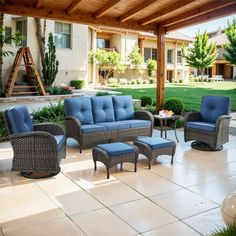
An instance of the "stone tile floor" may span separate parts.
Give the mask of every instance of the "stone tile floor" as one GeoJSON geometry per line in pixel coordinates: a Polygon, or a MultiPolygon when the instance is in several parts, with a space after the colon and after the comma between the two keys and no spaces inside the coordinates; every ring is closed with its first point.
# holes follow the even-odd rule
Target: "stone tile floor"
{"type": "MultiPolygon", "coordinates": [[[[183,132],[178,131],[180,142],[177,146],[174,164],[170,166],[170,156],[160,156],[149,171],[147,167],[147,160],[144,156],[140,155],[137,174],[133,172],[133,164],[125,163],[122,171],[117,167],[111,169],[111,177],[107,181],[105,168],[103,164],[99,163],[97,172],[93,171],[93,165],[91,149],[85,149],[81,155],[74,141],[69,141],[67,148],[67,157],[61,164],[62,172],[56,176],[48,179],[34,180],[24,178],[17,173],[10,172],[12,157],[12,151],[9,142],[0,144],[0,235],[13,236],[50,236],[54,235],[61,236],[88,235],[101,236],[121,235],[170,236],[174,231],[175,236],[189,236],[210,235],[212,231],[224,225],[220,215],[220,205],[225,196],[236,190],[236,136],[230,136],[230,142],[225,145],[223,150],[219,152],[204,152],[191,149],[190,143],[183,142],[183,132]]],[[[168,131],[169,138],[174,139],[173,131],[168,131]]],[[[155,131],[154,136],[160,136],[159,131],[155,131]]]]}

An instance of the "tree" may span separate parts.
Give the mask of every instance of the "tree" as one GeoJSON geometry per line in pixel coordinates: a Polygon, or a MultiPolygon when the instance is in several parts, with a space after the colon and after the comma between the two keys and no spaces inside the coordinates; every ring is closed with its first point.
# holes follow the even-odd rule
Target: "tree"
{"type": "Polygon", "coordinates": [[[133,69],[133,77],[135,73],[136,72],[140,70],[140,67],[143,62],[143,58],[140,52],[140,49],[136,46],[134,47],[133,47],[132,51],[129,53],[128,58],[130,62],[133,67],[134,71],[133,69]]]}
{"type": "Polygon", "coordinates": [[[224,54],[225,59],[231,64],[235,66],[236,66],[236,19],[233,19],[232,23],[228,22],[228,27],[225,31],[226,34],[229,42],[228,44],[224,45],[224,48],[226,52],[226,54],[224,54]]]}
{"type": "Polygon", "coordinates": [[[3,50],[3,47],[5,43],[13,42],[17,45],[21,44],[21,43],[24,38],[24,36],[19,33],[21,32],[16,32],[16,34],[14,35],[8,36],[5,34],[5,30],[3,26],[4,15],[2,12],[0,15],[0,89],[2,89],[3,85],[2,69],[3,63],[3,58],[12,55],[13,57],[14,53],[11,51],[7,51],[3,50]]]}
{"type": "Polygon", "coordinates": [[[203,77],[204,69],[213,66],[211,65],[215,62],[217,55],[217,51],[216,44],[214,43],[209,43],[208,40],[208,36],[205,31],[205,33],[203,34],[199,34],[199,33],[196,35],[194,43],[192,47],[183,47],[182,50],[182,55],[186,60],[188,66],[195,68],[200,70],[201,74],[201,79],[203,83],[203,77]]]}
{"type": "Polygon", "coordinates": [[[49,33],[48,44],[47,43],[48,48],[48,52],[45,53],[45,64],[41,66],[43,66],[42,71],[43,77],[42,79],[45,86],[49,86],[52,85],[56,78],[57,72],[58,74],[58,69],[59,63],[57,59],[56,58],[56,49],[54,41],[54,38],[52,33],[49,33]]]}
{"type": "Polygon", "coordinates": [[[147,65],[148,75],[149,77],[153,77],[155,74],[157,66],[157,64],[156,60],[150,59],[147,61],[147,65]]]}
{"type": "Polygon", "coordinates": [[[91,64],[95,63],[99,64],[99,67],[100,69],[103,73],[103,77],[105,81],[106,81],[113,72],[114,71],[118,69],[121,63],[121,58],[119,53],[115,51],[107,51],[100,49],[95,50],[97,51],[93,51],[93,50],[89,52],[89,59],[91,64]]]}

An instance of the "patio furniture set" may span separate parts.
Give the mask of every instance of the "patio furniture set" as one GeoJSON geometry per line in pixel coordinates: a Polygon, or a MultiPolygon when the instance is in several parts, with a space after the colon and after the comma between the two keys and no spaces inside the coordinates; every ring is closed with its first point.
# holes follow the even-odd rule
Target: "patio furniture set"
{"type": "MultiPolygon", "coordinates": [[[[31,178],[41,178],[55,175],[60,172],[60,161],[66,157],[66,138],[73,138],[78,142],[81,153],[84,146],[93,145],[92,152],[95,171],[97,168],[96,162],[100,161],[106,166],[107,174],[107,178],[109,178],[109,169],[118,164],[122,166],[123,162],[129,162],[134,163],[134,171],[137,171],[138,154],[142,154],[148,158],[148,167],[150,170],[152,160],[161,155],[170,155],[172,164],[176,148],[176,144],[174,141],[162,138],[152,137],[154,118],[149,112],[143,111],[134,111],[134,109],[131,96],[97,96],[89,98],[87,97],[65,99],[64,103],[66,118],[65,116],[66,136],[60,126],[53,124],[45,124],[33,125],[28,111],[26,105],[19,105],[11,108],[3,113],[7,126],[14,153],[12,167],[12,171],[20,171],[23,176],[31,178]],[[134,139],[133,144],[119,141],[124,138],[126,139],[130,138],[134,139]],[[96,144],[101,141],[104,144],[96,144]]],[[[230,101],[228,97],[216,96],[204,96],[202,100],[200,112],[193,112],[185,114],[184,135],[185,141],[196,140],[192,144],[193,148],[208,150],[221,150],[223,144],[227,142],[229,138],[229,121],[230,101]]]]}

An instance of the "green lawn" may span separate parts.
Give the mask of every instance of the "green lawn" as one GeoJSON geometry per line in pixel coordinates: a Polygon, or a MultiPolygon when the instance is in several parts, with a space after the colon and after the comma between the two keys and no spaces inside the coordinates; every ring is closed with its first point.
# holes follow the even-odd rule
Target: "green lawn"
{"type": "MultiPolygon", "coordinates": [[[[206,82],[202,84],[201,82],[197,82],[193,83],[182,83],[184,84],[175,83],[165,84],[165,99],[172,97],[178,97],[183,101],[185,110],[199,110],[200,106],[201,97],[204,95],[216,95],[229,96],[231,99],[231,110],[236,111],[236,90],[234,82],[206,82]]],[[[151,87],[146,85],[133,86],[129,86],[113,89],[116,91],[120,91],[124,95],[132,95],[133,98],[139,98],[144,95],[151,96],[154,101],[156,98],[156,90],[155,85],[151,87]]]]}

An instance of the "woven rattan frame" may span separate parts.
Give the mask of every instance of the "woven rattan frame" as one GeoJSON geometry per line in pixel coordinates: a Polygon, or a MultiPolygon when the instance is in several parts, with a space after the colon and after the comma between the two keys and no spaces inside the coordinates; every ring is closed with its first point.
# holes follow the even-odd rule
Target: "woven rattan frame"
{"type": "Polygon", "coordinates": [[[223,115],[218,118],[216,122],[216,127],[215,131],[211,132],[198,129],[188,128],[187,126],[187,122],[194,121],[199,121],[201,120],[201,116],[199,112],[189,112],[185,114],[184,118],[185,122],[184,127],[184,136],[185,142],[194,140],[202,142],[208,144],[212,150],[215,150],[220,149],[220,146],[229,141],[229,128],[230,120],[231,116],[223,115]]]}
{"type": "Polygon", "coordinates": [[[110,168],[117,165],[117,164],[121,164],[121,169],[123,163],[126,162],[134,163],[134,172],[138,171],[137,170],[138,154],[139,154],[138,149],[136,146],[129,144],[127,144],[135,148],[135,151],[132,153],[128,154],[124,154],[117,156],[109,156],[109,154],[104,150],[98,147],[94,147],[92,150],[94,165],[94,169],[96,172],[97,168],[96,162],[99,161],[103,163],[106,167],[107,175],[107,179],[109,179],[110,175],[109,170],[110,168]]]}
{"type": "Polygon", "coordinates": [[[89,144],[93,144],[99,141],[107,141],[107,142],[113,139],[132,138],[139,136],[152,136],[153,127],[154,121],[153,117],[151,113],[146,111],[136,111],[135,114],[135,119],[146,120],[152,121],[151,122],[151,127],[131,128],[127,129],[110,131],[106,131],[90,133],[82,133],[81,128],[81,124],[79,120],[74,117],[66,117],[65,119],[66,133],[66,138],[72,138],[76,140],[78,142],[81,154],[83,147],[89,144]]]}
{"type": "Polygon", "coordinates": [[[139,140],[135,140],[137,141],[134,141],[134,145],[138,147],[140,155],[141,154],[142,154],[147,157],[149,162],[148,163],[148,168],[151,169],[151,162],[160,155],[168,155],[172,156],[171,160],[171,164],[173,164],[173,160],[176,148],[176,144],[174,141],[170,140],[170,144],[168,147],[164,147],[153,149],[147,144],[139,140]]]}
{"type": "MultiPolygon", "coordinates": [[[[44,172],[46,175],[51,176],[56,174],[60,172],[60,163],[61,159],[66,157],[66,149],[65,142],[61,147],[59,151],[58,149],[56,140],[53,135],[64,135],[64,131],[60,126],[53,124],[42,124],[34,125],[32,132],[12,134],[10,124],[7,117],[7,110],[4,113],[4,118],[8,129],[9,137],[13,150],[14,156],[13,154],[12,171],[21,171],[26,176],[28,175],[25,173],[38,172],[44,172]]],[[[35,176],[31,178],[40,178],[35,176]]]]}

